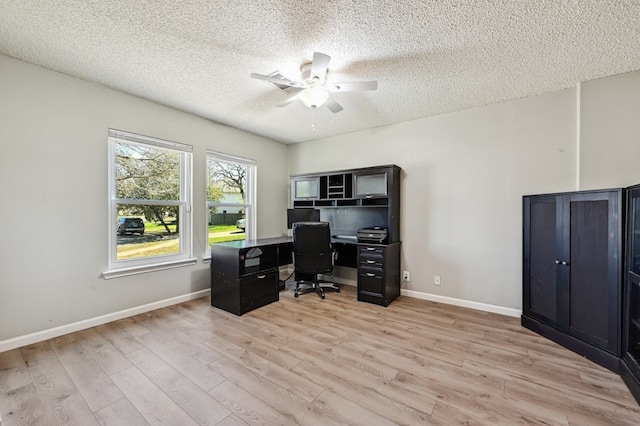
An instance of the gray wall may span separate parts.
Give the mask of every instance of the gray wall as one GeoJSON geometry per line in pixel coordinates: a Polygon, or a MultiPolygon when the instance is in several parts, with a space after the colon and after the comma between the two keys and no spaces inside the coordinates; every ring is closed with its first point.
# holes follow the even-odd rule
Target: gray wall
{"type": "Polygon", "coordinates": [[[640,183],[640,70],[608,78],[593,80],[582,84],[581,145],[581,187],[588,189],[627,186],[640,183]]]}
{"type": "MultiPolygon", "coordinates": [[[[402,288],[415,295],[432,295],[519,310],[521,306],[522,260],[521,200],[523,195],[530,194],[623,186],[640,182],[640,119],[640,71],[584,83],[578,87],[541,95],[291,146],[289,150],[289,173],[300,173],[352,168],[393,163],[403,168],[401,214],[402,268],[411,271],[411,282],[402,288]],[[434,286],[434,275],[441,275],[442,286],[434,286]]],[[[344,268],[339,275],[348,280],[356,279],[353,271],[344,268]]]]}
{"type": "MultiPolygon", "coordinates": [[[[288,174],[343,169],[393,163],[402,167],[402,212],[403,268],[411,271],[412,280],[403,290],[517,309],[521,309],[521,197],[525,194],[624,186],[640,182],[639,153],[640,71],[583,83],[579,92],[576,88],[306,143],[288,146],[0,55],[0,224],[4,227],[0,241],[0,342],[209,288],[208,265],[199,260],[196,265],[104,281],[100,275],[107,267],[107,131],[109,127],[194,145],[194,213],[196,256],[203,256],[205,240],[204,181],[205,149],[211,149],[258,160],[258,238],[286,233],[286,208],[288,204],[288,174]],[[442,276],[442,286],[433,286],[433,275],[442,276]]],[[[344,269],[338,272],[347,279],[355,279],[354,270],[344,269]]]]}
{"type": "Polygon", "coordinates": [[[281,235],[286,226],[287,188],[286,146],[281,144],[93,84],[0,55],[0,225],[0,341],[132,308],[209,288],[208,265],[199,260],[196,265],[107,280],[100,277],[106,268],[108,254],[107,128],[113,128],[194,145],[194,240],[196,257],[203,257],[206,242],[205,187],[205,151],[209,149],[256,159],[258,164],[258,236],[281,235]]]}

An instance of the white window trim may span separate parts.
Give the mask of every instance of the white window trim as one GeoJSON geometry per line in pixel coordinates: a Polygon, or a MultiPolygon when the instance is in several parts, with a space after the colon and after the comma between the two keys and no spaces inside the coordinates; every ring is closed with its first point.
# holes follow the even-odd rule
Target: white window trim
{"type": "MultiPolygon", "coordinates": [[[[218,207],[241,207],[245,209],[245,216],[246,220],[245,235],[245,240],[252,240],[256,238],[257,222],[257,161],[252,159],[232,155],[210,150],[206,150],[205,163],[205,170],[208,170],[208,160],[212,157],[220,161],[233,162],[249,166],[246,178],[246,196],[245,203],[221,203],[211,202],[205,198],[205,225],[206,235],[203,259],[206,261],[210,259],[210,248],[208,242],[208,220],[207,222],[209,208],[213,206],[218,207]]],[[[208,173],[205,173],[205,179],[208,179],[208,173]]],[[[205,181],[205,189],[207,186],[207,181],[205,181]]]]}
{"type": "Polygon", "coordinates": [[[109,163],[108,184],[109,209],[108,214],[108,269],[103,272],[103,278],[108,279],[130,275],[195,264],[197,259],[193,257],[192,194],[192,181],[193,177],[192,168],[192,146],[117,130],[109,128],[108,135],[108,159],[109,163]],[[118,142],[125,142],[129,144],[152,146],[165,150],[180,152],[180,200],[148,200],[116,199],[116,162],[115,147],[118,142]],[[147,205],[172,205],[180,207],[180,228],[179,237],[180,253],[173,255],[157,256],[124,260],[117,260],[117,238],[116,234],[117,206],[120,203],[147,205]]]}

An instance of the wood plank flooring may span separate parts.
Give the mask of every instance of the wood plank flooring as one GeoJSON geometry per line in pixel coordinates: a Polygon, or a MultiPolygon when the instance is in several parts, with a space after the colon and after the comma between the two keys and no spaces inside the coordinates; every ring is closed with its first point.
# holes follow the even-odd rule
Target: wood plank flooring
{"type": "Polygon", "coordinates": [[[208,297],[169,307],[0,354],[0,416],[4,425],[149,425],[164,424],[187,425],[399,425],[640,425],[640,409],[619,376],[521,327],[518,319],[404,297],[398,299],[387,308],[356,301],[355,288],[344,286],[341,293],[327,293],[325,301],[311,293],[294,298],[291,289],[281,292],[279,301],[239,317],[210,306],[208,297]]]}

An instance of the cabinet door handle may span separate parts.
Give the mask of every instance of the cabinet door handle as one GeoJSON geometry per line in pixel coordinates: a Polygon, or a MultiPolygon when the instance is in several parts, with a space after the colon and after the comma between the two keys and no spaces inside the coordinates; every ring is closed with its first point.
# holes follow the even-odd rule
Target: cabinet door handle
{"type": "Polygon", "coordinates": [[[560,263],[564,266],[567,266],[569,263],[565,261],[564,261],[560,263]]]}
{"type": "Polygon", "coordinates": [[[555,260],[555,264],[560,265],[560,264],[564,266],[568,266],[569,264],[568,262],[564,261],[555,260]]]}
{"type": "Polygon", "coordinates": [[[559,260],[555,260],[555,264],[559,265],[560,263],[560,261],[559,260]]]}
{"type": "Polygon", "coordinates": [[[263,279],[267,276],[265,275],[260,275],[256,277],[259,279],[263,279]]]}

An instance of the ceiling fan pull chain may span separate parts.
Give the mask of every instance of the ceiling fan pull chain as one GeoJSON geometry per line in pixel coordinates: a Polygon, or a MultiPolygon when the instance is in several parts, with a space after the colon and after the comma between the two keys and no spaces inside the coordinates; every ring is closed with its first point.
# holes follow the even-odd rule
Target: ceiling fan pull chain
{"type": "Polygon", "coordinates": [[[311,123],[312,132],[315,132],[316,129],[315,124],[315,108],[313,108],[311,109],[312,113],[312,125],[311,123]]]}

